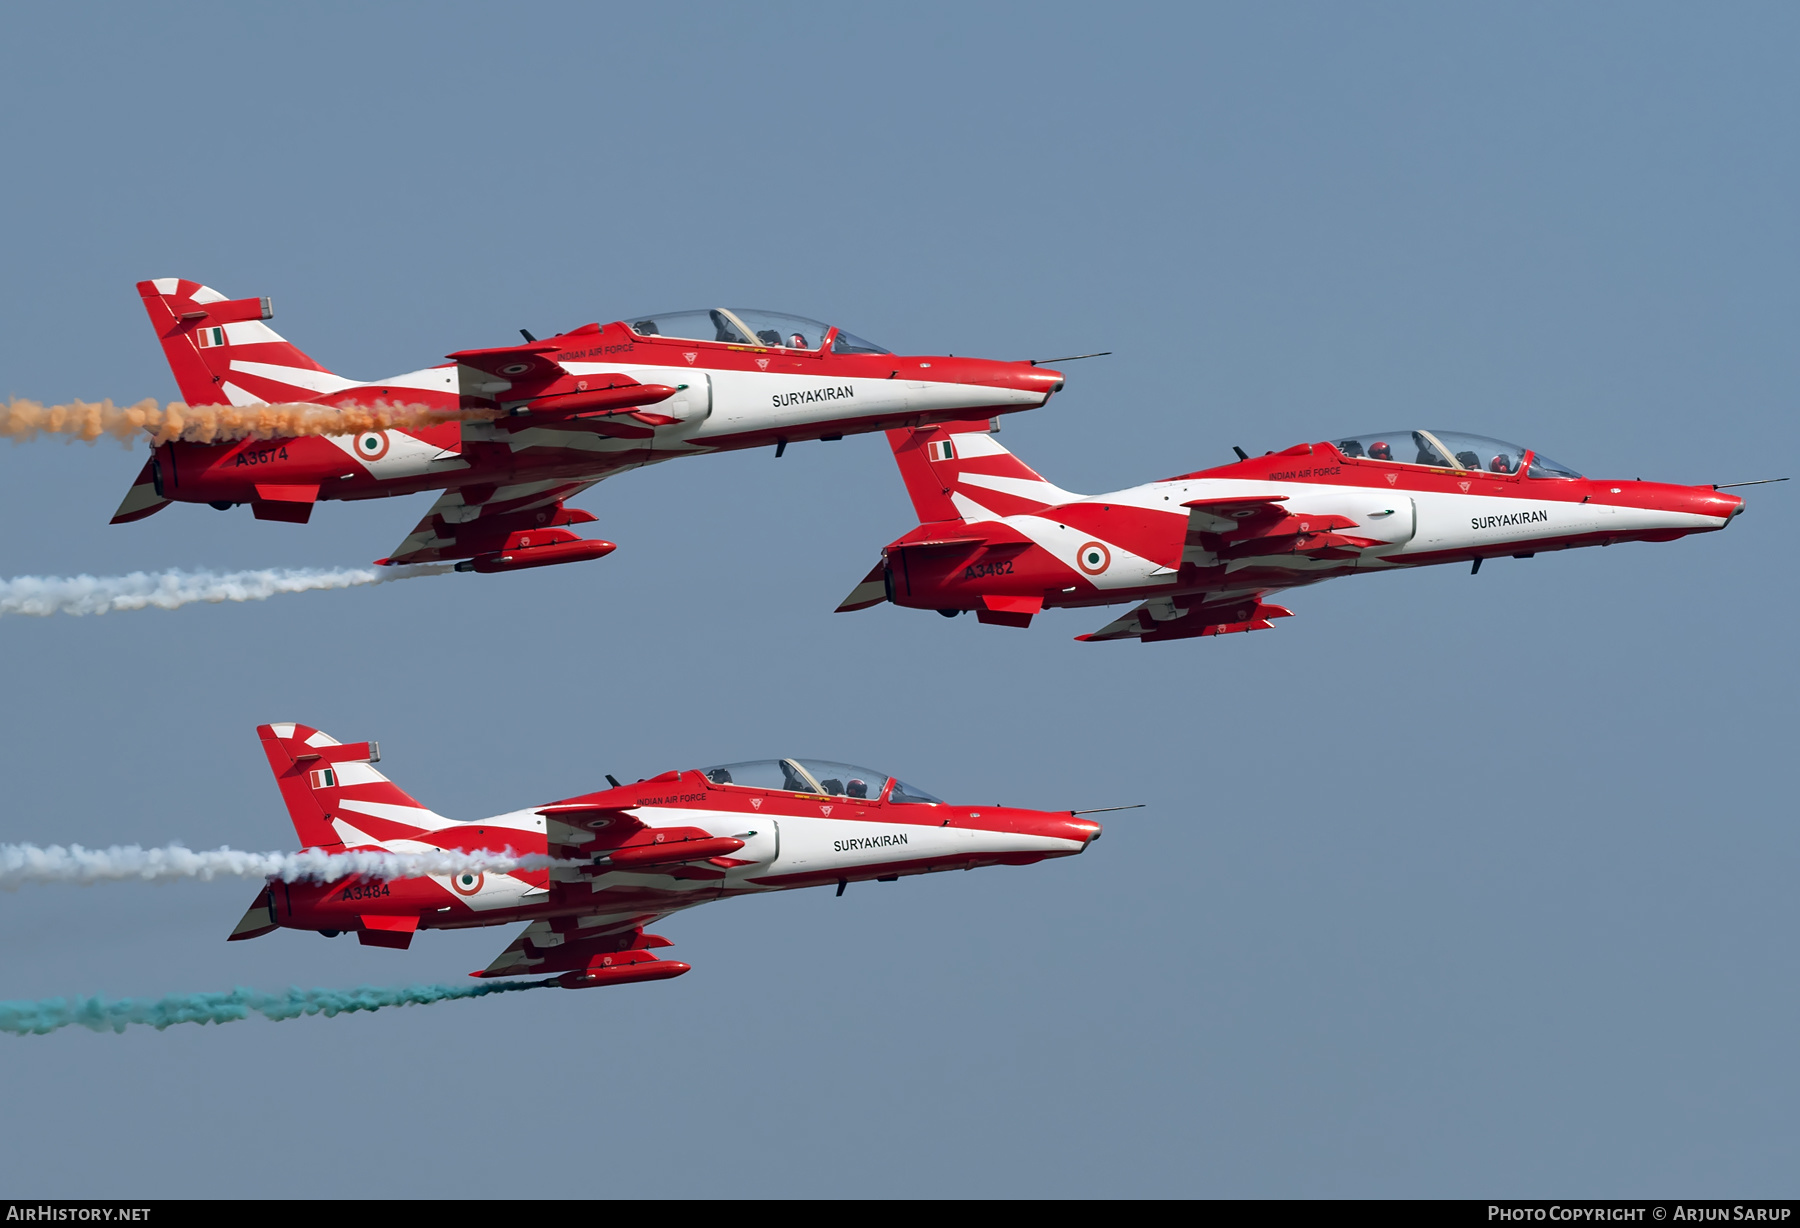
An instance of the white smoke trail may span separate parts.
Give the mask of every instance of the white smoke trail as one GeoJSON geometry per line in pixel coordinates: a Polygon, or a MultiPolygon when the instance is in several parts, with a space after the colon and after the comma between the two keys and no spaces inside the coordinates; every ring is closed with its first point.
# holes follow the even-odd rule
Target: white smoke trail
{"type": "Polygon", "coordinates": [[[76,845],[0,844],[0,889],[13,890],[29,884],[70,883],[86,885],[105,881],[237,878],[330,882],[353,875],[384,879],[542,869],[583,863],[556,859],[543,854],[516,854],[511,850],[436,850],[411,854],[371,850],[328,853],[316,848],[298,852],[251,852],[222,848],[197,852],[178,845],[147,849],[136,845],[91,849],[76,845]]]}
{"type": "Polygon", "coordinates": [[[400,566],[327,569],[266,569],[225,573],[173,570],[154,573],[136,572],[121,576],[24,576],[0,580],[0,615],[100,614],[153,607],[170,610],[194,602],[260,601],[276,594],[351,587],[440,574],[453,570],[451,564],[421,564],[400,566]]]}
{"type": "Polygon", "coordinates": [[[145,1025],[161,1030],[178,1023],[222,1023],[243,1020],[253,1011],[275,1022],[319,1013],[325,1016],[478,997],[552,986],[554,981],[541,980],[521,982],[484,982],[472,985],[419,985],[400,988],[364,987],[343,990],[291,988],[278,994],[239,988],[228,993],[197,993],[173,995],[158,999],[52,998],[39,1001],[0,1001],[0,1032],[18,1035],[47,1034],[76,1023],[96,1032],[122,1033],[130,1024],[145,1025]]]}

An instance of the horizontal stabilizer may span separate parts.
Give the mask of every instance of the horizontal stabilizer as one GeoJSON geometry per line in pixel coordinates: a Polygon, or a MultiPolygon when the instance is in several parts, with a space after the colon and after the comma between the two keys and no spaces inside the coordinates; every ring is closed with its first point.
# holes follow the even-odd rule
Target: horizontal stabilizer
{"type": "Polygon", "coordinates": [[[883,603],[888,600],[885,562],[876,564],[839,605],[834,612],[847,612],[869,608],[883,603]]]}
{"type": "Polygon", "coordinates": [[[265,887],[258,895],[228,937],[228,941],[248,940],[274,931],[278,926],[275,916],[272,896],[269,888],[265,887]]]}
{"type": "Polygon", "coordinates": [[[154,459],[146,462],[109,523],[120,524],[141,520],[161,510],[170,503],[157,491],[154,459]]]}

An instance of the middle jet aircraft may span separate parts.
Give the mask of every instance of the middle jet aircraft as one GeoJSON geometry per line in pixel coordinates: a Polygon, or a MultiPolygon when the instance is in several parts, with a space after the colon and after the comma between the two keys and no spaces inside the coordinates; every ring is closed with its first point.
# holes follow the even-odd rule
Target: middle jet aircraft
{"type": "Polygon", "coordinates": [[[162,277],[137,286],[184,400],[191,406],[309,404],[325,407],[396,405],[492,413],[494,420],[210,444],[178,441],[156,447],[111,522],[139,521],[178,501],[228,510],[248,503],[257,519],[306,523],[316,502],[442,492],[418,526],[381,564],[456,562],[459,570],[504,571],[598,558],[615,549],[611,542],[582,539],[565,527],[597,519],[565,501],[617,472],[683,456],[773,446],[778,457],[789,443],[1034,409],[1063,387],[1063,375],[1030,362],[931,355],[902,356],[820,321],[759,310],[723,308],[632,316],[514,345],[454,351],[443,364],[375,380],[350,379],[327,370],[266,325],[273,314],[269,298],[232,299],[196,281],[162,277]]]}
{"type": "Polygon", "coordinates": [[[1718,486],[1588,478],[1528,448],[1483,436],[1417,428],[1338,437],[1228,464],[1101,495],[1078,495],[1053,485],[1009,453],[981,421],[889,432],[892,449],[921,524],[886,547],[882,559],[838,608],[841,613],[889,602],[951,616],[974,609],[980,622],[1024,628],[1045,607],[1099,607],[1134,600],[1138,607],[1078,640],[1154,642],[1265,629],[1292,612],[1266,599],[1281,591],[1343,576],[1462,561],[1477,571],[1485,559],[1631,541],[1663,541],[1723,529],[1743,510],[1743,500],[1718,486]]]}
{"type": "Polygon", "coordinates": [[[284,722],[259,727],[264,750],[302,846],[331,854],[355,851],[415,853],[449,850],[545,854],[559,860],[551,868],[382,880],[358,875],[328,883],[270,881],[229,937],[244,941],[285,927],[336,936],[354,930],[362,944],[405,949],[418,931],[527,923],[516,939],[477,977],[539,976],[571,989],[669,978],[689,971],[689,965],[653,954],[670,943],[644,928],[672,913],[710,901],[780,890],[868,881],[891,882],[902,876],[1003,865],[1020,866],[1083,852],[1102,832],[1084,813],[950,804],[881,772],[842,763],[793,758],[744,762],[661,775],[546,804],[472,821],[453,821],[421,805],[373,766],[380,754],[373,743],[343,744],[315,728],[284,722]]]}

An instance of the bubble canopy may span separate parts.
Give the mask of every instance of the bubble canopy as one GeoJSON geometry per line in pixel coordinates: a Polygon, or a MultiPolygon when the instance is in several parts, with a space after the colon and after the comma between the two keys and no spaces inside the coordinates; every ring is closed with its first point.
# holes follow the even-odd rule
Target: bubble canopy
{"type": "Polygon", "coordinates": [[[755,347],[782,348],[819,353],[829,337],[833,354],[886,354],[892,352],[846,332],[813,319],[759,309],[722,307],[625,317],[630,329],[639,336],[656,336],[755,347]]]}
{"type": "Polygon", "coordinates": [[[881,771],[833,761],[788,758],[739,762],[702,769],[705,776],[715,785],[743,787],[761,790],[848,798],[854,800],[885,801],[891,804],[943,804],[940,799],[903,783],[881,771]]]}
{"type": "MultiPolygon", "coordinates": [[[[1529,448],[1493,438],[1459,432],[1417,428],[1335,437],[1332,444],[1348,459],[1364,458],[1386,463],[1418,465],[1443,469],[1458,469],[1515,475],[1529,448]]],[[[1579,479],[1582,475],[1535,452],[1527,477],[1579,479]]]]}

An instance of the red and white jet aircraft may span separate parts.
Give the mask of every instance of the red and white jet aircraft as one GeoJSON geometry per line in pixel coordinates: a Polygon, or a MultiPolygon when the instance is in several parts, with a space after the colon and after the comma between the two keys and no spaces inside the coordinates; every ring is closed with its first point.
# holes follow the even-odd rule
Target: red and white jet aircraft
{"type": "Polygon", "coordinates": [[[1240,461],[1104,495],[1075,495],[1044,480],[999,444],[984,420],[889,432],[890,444],[922,524],[893,543],[838,610],[863,609],[886,601],[952,616],[973,609],[981,622],[1023,627],[1043,608],[1141,602],[1134,610],[1081,639],[1159,641],[1264,629],[1292,611],[1264,600],[1282,590],[1350,574],[1490,558],[1628,541],[1662,541],[1725,528],[1743,509],[1743,500],[1716,487],[1587,478],[1519,445],[1479,436],[1420,428],[1349,436],[1240,461]]]}
{"type": "Polygon", "coordinates": [[[454,352],[447,363],[370,382],[332,374],[269,328],[269,298],[231,299],[197,282],[165,277],[137,285],[183,396],[190,405],[314,403],[324,406],[422,405],[433,409],[497,411],[498,420],[326,436],[206,444],[176,441],[156,448],[113,518],[113,524],[143,519],[173,502],[206,503],[222,510],[248,502],[259,519],[305,523],[317,501],[366,499],[432,490],[443,492],[417,527],[382,564],[463,560],[463,570],[499,571],[601,557],[613,544],[579,538],[561,526],[594,521],[592,514],[563,506],[570,497],[618,471],[683,456],[790,443],[951,419],[984,417],[1038,407],[1063,386],[1062,374],[1030,363],[943,356],[901,356],[818,321],[761,311],[728,308],[638,316],[510,346],[454,352]]]}
{"type": "Polygon", "coordinates": [[[644,929],[672,912],[715,900],[779,890],[871,880],[996,865],[1021,865],[1080,853],[1101,834],[1100,825],[1076,812],[951,805],[878,771],[811,759],[765,760],[683,771],[470,822],[447,819],[415,801],[372,766],[380,757],[373,743],[344,744],[303,724],[259,726],[266,754],[302,845],[331,853],[366,850],[412,853],[452,850],[543,854],[580,864],[538,870],[383,880],[355,876],[328,884],[271,880],[230,935],[231,941],[253,938],[282,927],[336,934],[354,930],[366,945],[406,948],[417,930],[528,923],[522,934],[476,977],[538,975],[575,988],[668,978],[687,972],[689,965],[652,954],[670,943],[644,929]]]}

